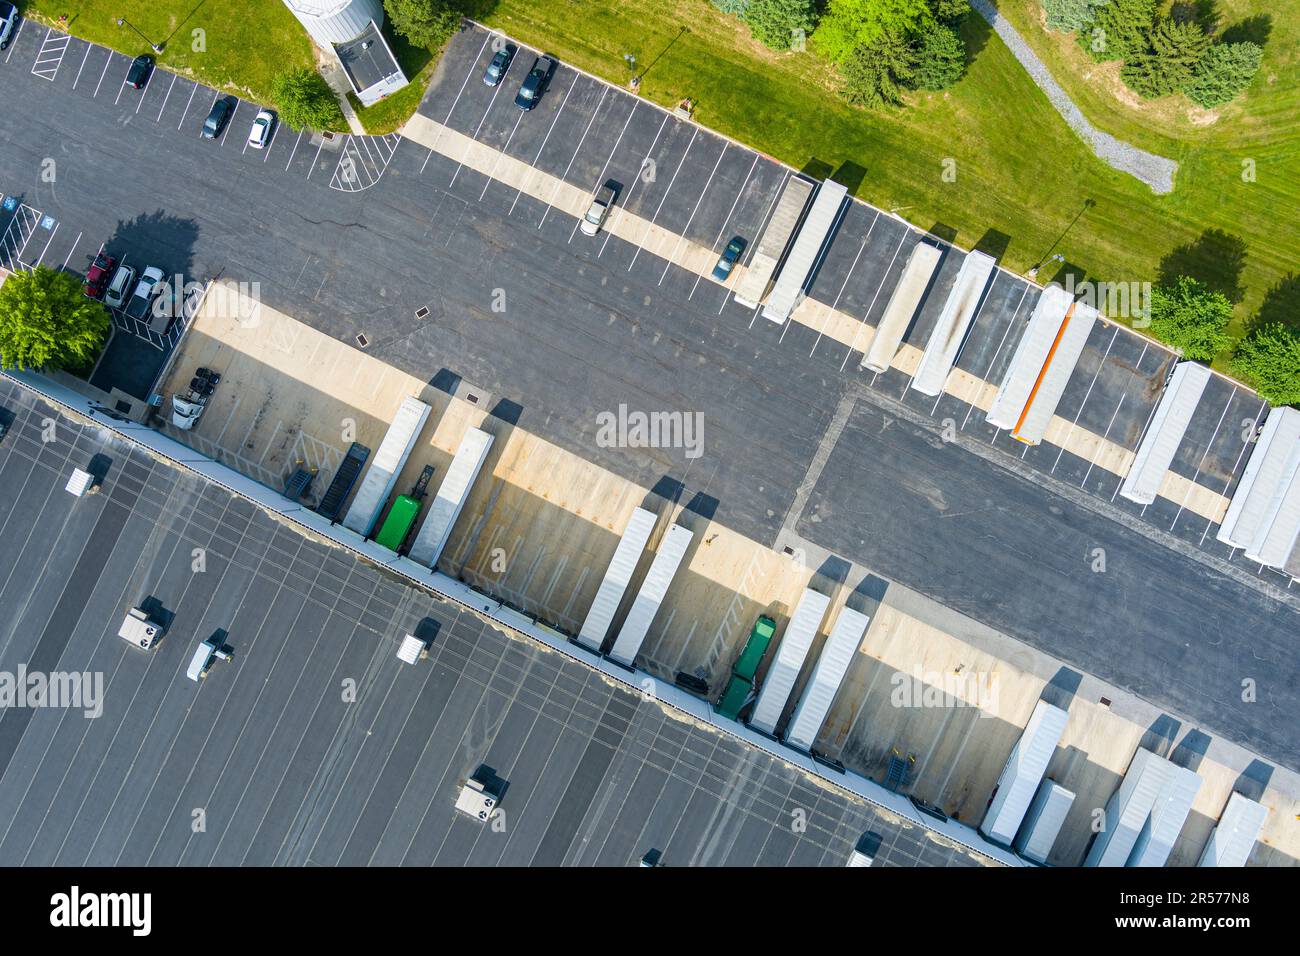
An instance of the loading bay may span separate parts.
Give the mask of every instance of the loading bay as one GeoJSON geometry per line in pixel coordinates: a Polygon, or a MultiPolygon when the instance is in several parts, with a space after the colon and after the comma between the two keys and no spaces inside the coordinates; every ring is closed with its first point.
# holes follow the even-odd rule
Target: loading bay
{"type": "Polygon", "coordinates": [[[882,835],[879,864],[961,866],[988,862],[726,735],[673,715],[570,658],[505,634],[458,606],[412,587],[349,553],[308,537],[219,486],[149,455],[102,428],[78,425],[8,380],[1,380],[0,402],[12,424],[0,451],[0,534],[15,545],[0,555],[0,607],[15,610],[0,623],[0,670],[103,673],[102,714],[88,719],[80,709],[12,708],[0,714],[0,857],[2,865],[561,865],[633,865],[652,848],[666,865],[842,865],[865,830],[882,835]],[[483,764],[506,781],[503,828],[483,825],[453,810],[460,782],[483,764]],[[153,598],[172,623],[152,653],[129,647],[115,635],[123,612],[153,598]],[[183,675],[194,644],[221,630],[235,655],[196,685],[183,675]],[[69,473],[97,458],[104,478],[98,494],[76,500],[62,490],[69,473]],[[430,656],[412,668],[395,659],[396,643],[409,631],[430,639],[430,656]]]}
{"type": "MultiPolygon", "coordinates": [[[[127,60],[73,39],[56,69],[40,56],[44,30],[19,36],[0,82],[15,101],[30,103],[26,135],[0,143],[6,192],[57,223],[53,236],[35,230],[9,258],[81,267],[102,241],[188,275],[257,281],[262,299],[346,343],[364,333],[369,353],[428,382],[471,384],[508,409],[513,423],[647,488],[666,477],[717,504],[711,519],[768,546],[803,545],[832,552],[1152,701],[1287,767],[1300,765],[1291,721],[1300,693],[1289,651],[1300,617],[1290,580],[1244,561],[1215,540],[1211,519],[1164,497],[1144,510],[1115,496],[1121,476],[1050,442],[1027,449],[986,425],[980,413],[950,394],[935,401],[908,390],[905,373],[862,374],[852,347],[814,324],[775,325],[734,303],[724,288],[678,265],[674,247],[646,249],[606,233],[588,241],[549,203],[414,142],[358,136],[321,144],[283,127],[264,156],[244,149],[238,130],[215,145],[197,139],[212,91],[159,71],[142,93],[121,87],[127,60]],[[620,406],[704,412],[706,454],[601,447],[594,439],[596,412],[620,406]],[[1259,677],[1261,705],[1242,706],[1240,684],[1244,676],[1259,677]],[[57,189],[39,175],[56,142],[57,189]],[[1105,575],[1091,570],[1097,547],[1108,555],[1105,575]],[[956,423],[957,441],[941,440],[945,419],[956,423]]],[[[563,66],[537,109],[525,116],[478,80],[488,36],[468,29],[453,39],[420,110],[423,117],[586,192],[610,177],[624,184],[620,208],[713,250],[733,235],[758,236],[788,169],[563,66]]],[[[1059,408],[1074,427],[1132,451],[1174,357],[1168,351],[1113,325],[1099,322],[1059,408]]],[[[879,318],[897,271],[920,234],[895,217],[855,202],[847,211],[810,292],[812,299],[870,324],[879,318]]],[[[1216,377],[1172,468],[1195,485],[1223,495],[1239,475],[1248,446],[1243,431],[1265,411],[1251,393],[1216,377]]],[[[959,369],[996,384],[1038,291],[1017,277],[998,271],[958,361],[959,369]]],[[[909,341],[925,341],[961,255],[948,255],[909,341]]],[[[236,111],[235,130],[256,111],[249,103],[236,111]]]]}

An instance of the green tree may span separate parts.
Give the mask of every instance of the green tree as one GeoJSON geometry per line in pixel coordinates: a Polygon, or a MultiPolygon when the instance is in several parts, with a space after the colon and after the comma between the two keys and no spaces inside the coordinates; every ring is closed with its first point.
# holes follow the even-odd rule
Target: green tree
{"type": "Polygon", "coordinates": [[[1095,61],[1125,60],[1146,52],[1149,48],[1149,35],[1155,24],[1155,0],[1110,0],[1098,8],[1091,27],[1080,32],[1078,41],[1095,61]]]}
{"type": "Polygon", "coordinates": [[[80,371],[89,368],[107,338],[110,328],[109,314],[101,302],[86,297],[76,275],[39,265],[33,272],[14,272],[0,287],[0,367],[33,369],[52,368],[80,371]]]}
{"type": "Polygon", "coordinates": [[[712,0],[713,5],[718,9],[724,13],[735,16],[743,20],[746,18],[747,10],[749,4],[749,0],[712,0]]]}
{"type": "Polygon", "coordinates": [[[913,68],[916,53],[903,38],[887,32],[872,43],[858,47],[840,67],[842,82],[841,94],[850,103],[872,109],[901,104],[903,91],[915,84],[913,68]]]}
{"type": "Polygon", "coordinates": [[[821,54],[834,63],[843,64],[874,44],[885,41],[886,37],[909,38],[935,22],[935,15],[928,0],[830,0],[813,39],[814,45],[821,54]]]}
{"type": "Polygon", "coordinates": [[[1151,295],[1150,320],[1153,334],[1166,343],[1181,350],[1186,358],[1208,362],[1231,344],[1232,338],[1225,332],[1232,315],[1232,304],[1222,292],[1212,291],[1199,281],[1189,276],[1179,276],[1171,285],[1155,285],[1151,295]]]}
{"type": "Polygon", "coordinates": [[[272,85],[272,94],[280,113],[280,118],[292,127],[313,130],[341,130],[346,128],[346,123],[334,92],[320,75],[312,69],[304,68],[275,76],[272,85]]]}
{"type": "Polygon", "coordinates": [[[1178,20],[1171,18],[1160,18],[1150,34],[1150,46],[1164,73],[1169,86],[1176,90],[1187,88],[1195,71],[1212,46],[1213,40],[1198,23],[1192,20],[1178,20]]]}
{"type": "Polygon", "coordinates": [[[966,63],[966,50],[964,42],[958,33],[945,24],[936,24],[923,33],[916,44],[913,70],[915,87],[923,90],[938,91],[946,89],[958,81],[964,72],[966,63]]]}
{"type": "Polygon", "coordinates": [[[951,25],[958,23],[968,15],[971,8],[968,0],[928,0],[934,19],[938,22],[951,25]]]}
{"type": "Polygon", "coordinates": [[[393,30],[405,38],[413,45],[436,51],[460,26],[461,15],[455,4],[442,0],[384,0],[383,6],[393,30]]]}
{"type": "Polygon", "coordinates": [[[1206,108],[1212,108],[1231,101],[1249,86],[1260,66],[1263,49],[1256,43],[1247,41],[1235,43],[1222,43],[1212,46],[1204,58],[1199,63],[1184,91],[1196,104],[1206,108]]]}
{"type": "Polygon", "coordinates": [[[1066,33],[1078,31],[1092,24],[1096,15],[1097,8],[1105,4],[1106,0],[1042,0],[1047,26],[1051,29],[1066,33]]]}
{"type": "Polygon", "coordinates": [[[786,50],[794,46],[802,48],[803,39],[812,29],[816,21],[813,0],[750,0],[744,19],[755,39],[774,50],[786,50]]]}
{"type": "Polygon", "coordinates": [[[1300,405],[1300,325],[1270,322],[1252,331],[1239,345],[1232,363],[1233,371],[1257,388],[1263,397],[1275,405],[1300,405]]]}

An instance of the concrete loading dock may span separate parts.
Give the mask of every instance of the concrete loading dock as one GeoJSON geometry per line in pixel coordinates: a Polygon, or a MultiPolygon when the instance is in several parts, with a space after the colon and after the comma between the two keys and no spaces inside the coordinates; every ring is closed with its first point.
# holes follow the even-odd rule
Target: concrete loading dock
{"type": "Polygon", "coordinates": [[[434,569],[493,443],[493,435],[476,428],[469,428],[461,442],[440,486],[423,524],[420,528],[410,550],[410,558],[434,569]]]}
{"type": "Polygon", "coordinates": [[[765,299],[774,274],[801,218],[814,187],[812,182],[798,176],[789,176],[771,217],[746,268],[737,283],[734,292],[734,301],[748,308],[755,308],[765,299]]]}
{"type": "Polygon", "coordinates": [[[1119,493],[1128,500],[1145,505],[1154,502],[1198,404],[1212,375],[1208,367],[1194,362],[1182,362],[1175,367],[1143,436],[1119,493]]]}
{"type": "Polygon", "coordinates": [[[942,254],[939,248],[926,242],[918,242],[913,248],[903,273],[890,297],[887,306],[868,347],[859,366],[882,374],[891,366],[903,337],[914,318],[923,296],[929,286],[942,254]]]}
{"type": "Polygon", "coordinates": [[[813,272],[838,221],[847,195],[847,188],[828,179],[820,184],[812,204],[763,308],[763,317],[779,324],[786,322],[804,294],[804,287],[813,272]]]}
{"type": "MultiPolygon", "coordinates": [[[[815,747],[881,780],[891,742],[919,744],[913,792],[965,820],[978,820],[1001,767],[1059,661],[1026,668],[1026,646],[1004,638],[991,652],[962,642],[988,630],[915,594],[901,604],[906,589],[893,585],[847,675],[815,747]],[[890,704],[891,677],[912,674],[915,667],[937,674],[998,674],[1001,693],[988,701],[972,696],[966,708],[899,708],[890,704]]],[[[490,459],[492,480],[477,483],[443,559],[465,579],[575,633],[634,511],[646,502],[647,492],[517,428],[499,435],[490,459]],[[505,552],[505,570],[493,569],[493,552],[505,552]]],[[[244,404],[226,427],[227,408],[187,437],[206,449],[223,432],[255,476],[259,459],[269,466],[281,442],[272,428],[277,416],[310,403],[313,418],[284,418],[277,434],[297,433],[299,454],[308,435],[324,436],[344,418],[358,421],[356,438],[376,448],[403,394],[410,394],[420,383],[306,327],[284,328],[268,309],[258,330],[227,321],[219,339],[209,322],[190,340],[184,362],[219,366],[245,392],[244,404]],[[280,366],[279,342],[293,342],[298,354],[312,357],[308,367],[280,366]],[[253,412],[267,423],[253,448],[244,439],[253,412]],[[350,405],[321,399],[327,384],[350,405]],[[257,356],[248,374],[241,349],[257,356]],[[260,404],[259,387],[276,399],[271,405],[260,404]]],[[[680,669],[698,674],[717,690],[758,614],[767,613],[781,625],[798,602],[810,572],[715,523],[679,574],[641,649],[639,664],[669,683],[680,669]]],[[[1075,866],[1088,840],[1088,810],[1105,803],[1152,717],[1133,713],[1122,716],[1078,699],[1050,775],[1079,795],[1050,862],[1075,866]]],[[[445,471],[464,433],[482,420],[482,409],[430,388],[422,394],[436,417],[400,480],[409,482],[426,460],[445,471]]],[[[1217,765],[1211,778],[1208,758],[1201,771],[1208,781],[1173,859],[1192,864],[1243,765],[1217,765]]],[[[1300,852],[1279,822],[1262,832],[1256,862],[1287,862],[1300,852]]],[[[1298,810],[1285,791],[1271,790],[1266,799],[1281,822],[1298,810]]],[[[1090,692],[1091,700],[1116,694],[1104,686],[1090,692]]],[[[337,438],[330,462],[348,446],[337,438]]],[[[670,520],[692,520],[684,510],[670,520]]]]}
{"type": "Polygon", "coordinates": [[[995,266],[995,261],[983,252],[971,251],[963,261],[952,289],[928,341],[909,387],[928,396],[938,396],[943,392],[946,382],[995,266]]]}
{"type": "Polygon", "coordinates": [[[629,585],[638,562],[657,520],[653,512],[637,507],[628,522],[576,638],[582,644],[592,650],[600,650],[619,605],[629,585]]]}
{"type": "Polygon", "coordinates": [[[1247,557],[1269,566],[1281,567],[1288,561],[1300,532],[1300,409],[1279,408],[1272,411],[1264,425],[1241,480],[1234,493],[1216,537],[1227,544],[1244,549],[1247,557]]]}

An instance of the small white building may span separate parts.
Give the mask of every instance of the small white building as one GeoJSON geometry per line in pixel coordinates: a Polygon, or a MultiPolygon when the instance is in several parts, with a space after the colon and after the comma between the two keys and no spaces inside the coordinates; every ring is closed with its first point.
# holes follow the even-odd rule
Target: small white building
{"type": "Polygon", "coordinates": [[[369,106],[407,85],[408,81],[382,34],[384,15],[382,0],[283,0],[319,47],[333,52],[363,106],[369,106]]]}

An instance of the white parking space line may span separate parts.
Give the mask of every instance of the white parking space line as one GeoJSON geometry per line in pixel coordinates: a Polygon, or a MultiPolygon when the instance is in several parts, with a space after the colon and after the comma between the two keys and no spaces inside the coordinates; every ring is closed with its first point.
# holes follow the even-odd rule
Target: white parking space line
{"type": "Polygon", "coordinates": [[[75,90],[87,62],[89,54],[92,48],[92,44],[87,43],[83,59],[74,80],[73,89],[75,90]]]}
{"type": "Polygon", "coordinates": [[[234,124],[236,115],[239,107],[242,101],[237,99],[234,108],[227,120],[225,129],[221,135],[220,144],[224,146],[225,140],[234,124]]]}
{"type": "MultiPolygon", "coordinates": [[[[581,76],[575,73],[574,81],[566,92],[565,96],[533,160],[530,165],[535,168],[546,145],[558,122],[559,117],[563,112],[567,103],[581,76]]],[[[513,200],[507,215],[512,213],[522,193],[522,189],[517,189],[515,199],[513,200]]]]}
{"type": "MultiPolygon", "coordinates": [[[[1101,371],[1118,336],[1120,327],[1116,325],[1107,347],[1089,384],[1088,388],[1071,425],[1066,437],[1059,450],[1049,474],[1054,474],[1055,469],[1059,464],[1067,447],[1070,446],[1072,436],[1083,410],[1086,406],[1101,371]]],[[[1140,357],[1137,365],[1142,361],[1140,357]]]]}
{"type": "Polygon", "coordinates": [[[849,360],[857,346],[858,339],[863,329],[867,327],[867,319],[886,282],[893,274],[893,268],[903,246],[913,231],[906,228],[871,301],[867,306],[853,340],[848,349],[839,370],[843,372],[849,360]]]}
{"type": "Polygon", "coordinates": [[[308,181],[317,166],[324,143],[324,138],[322,137],[321,142],[318,147],[317,153],[313,159],[312,168],[310,169],[306,178],[308,181]]]}
{"type": "Polygon", "coordinates": [[[267,162],[270,154],[277,140],[280,127],[280,123],[276,122],[272,126],[270,132],[270,136],[263,150],[264,155],[263,162],[267,162]]]}
{"type": "Polygon", "coordinates": [[[113,57],[113,52],[110,50],[107,57],[98,82],[97,82],[93,96],[97,97],[107,72],[108,68],[112,61],[113,57]]]}
{"type": "MultiPolygon", "coordinates": [[[[666,113],[649,149],[639,165],[637,174],[632,185],[628,188],[626,200],[629,200],[638,183],[643,180],[647,170],[653,169],[652,162],[652,156],[669,117],[666,113]]],[[[615,213],[615,221],[621,221],[627,206],[624,197],[620,196],[618,207],[615,213]]],[[[598,258],[602,255],[613,233],[612,228],[606,230],[605,237],[597,254],[598,258]]]]}
{"type": "Polygon", "coordinates": [[[8,51],[5,57],[5,62],[8,63],[17,45],[17,41],[20,36],[27,21],[24,18],[19,20],[19,24],[12,40],[8,51]]]}
{"type": "MultiPolygon", "coordinates": [[[[605,175],[621,141],[635,113],[639,103],[633,103],[633,110],[629,112],[629,116],[614,145],[596,181],[595,190],[599,188],[605,180],[605,175]]],[[[576,233],[581,220],[575,221],[569,240],[570,244],[576,233]]],[[[620,196],[618,200],[622,201],[624,197],[620,196]]]]}
{"type": "Polygon", "coordinates": [[[55,80],[71,39],[69,35],[55,33],[52,28],[47,28],[47,33],[38,52],[31,70],[32,74],[51,81],[55,80]]]}
{"type": "MultiPolygon", "coordinates": [[[[1012,330],[1016,325],[1017,318],[1029,291],[1030,285],[1026,283],[1022,292],[1022,296],[1009,322],[997,349],[984,372],[980,377],[983,381],[988,381],[988,375],[995,366],[1003,348],[1006,344],[1012,330]]],[[[969,406],[960,430],[963,430],[974,410],[974,406],[969,406]]],[[[1002,429],[995,427],[993,436],[990,440],[990,445],[994,442],[1002,429]]]]}
{"type": "Polygon", "coordinates": [[[487,191],[495,177],[502,157],[506,155],[509,146],[525,114],[521,110],[515,124],[507,138],[505,143],[497,153],[490,173],[486,180],[482,191],[479,198],[480,202],[484,199],[487,191]]]}
{"type": "MultiPolygon", "coordinates": [[[[872,221],[867,234],[864,238],[858,252],[855,256],[841,286],[831,306],[832,312],[837,312],[840,301],[850,279],[870,239],[881,213],[877,210],[876,214],[872,221]]],[[[829,323],[831,313],[828,312],[817,335],[809,354],[811,359],[824,334],[825,327],[829,323]]]]}
{"type": "Polygon", "coordinates": [[[604,86],[602,90],[601,96],[583,133],[562,175],[554,180],[551,192],[537,228],[541,228],[550,210],[553,206],[552,202],[561,182],[567,181],[567,177],[587,135],[593,125],[610,87],[604,86]]]}
{"type": "MultiPolygon", "coordinates": [[[[1109,432],[1113,426],[1115,420],[1127,397],[1126,393],[1121,395],[1120,399],[1109,421],[1105,431],[1102,437],[1103,444],[1108,441],[1109,432]]],[[[1095,465],[1095,461],[1090,460],[1089,465],[1080,484],[1080,488],[1084,488],[1089,477],[1095,465]]]]}
{"type": "Polygon", "coordinates": [[[1228,411],[1236,397],[1238,389],[1234,386],[1222,411],[1219,419],[1204,452],[1199,461],[1192,479],[1188,485],[1183,499],[1169,528],[1172,531],[1183,511],[1205,463],[1209,458],[1219,431],[1226,417],[1228,411]]]}
{"type": "Polygon", "coordinates": [[[287,172],[292,162],[294,156],[304,134],[304,131],[300,131],[285,167],[285,171],[287,172]]]}
{"type": "Polygon", "coordinates": [[[172,82],[169,84],[168,89],[158,113],[155,122],[160,122],[162,116],[169,98],[178,78],[178,74],[172,74],[172,82]]]}
{"type": "Polygon", "coordinates": [[[196,81],[193,86],[180,120],[178,123],[177,130],[179,131],[183,125],[186,116],[195,94],[200,85],[196,81]]]}
{"type": "MultiPolygon", "coordinates": [[[[62,270],[67,270],[71,259],[84,234],[80,231],[78,235],[71,246],[62,266],[62,270]]],[[[102,250],[102,243],[100,249],[102,250]]]]}
{"type": "MultiPolygon", "coordinates": [[[[120,98],[123,92],[127,87],[127,79],[129,76],[132,62],[129,58],[127,61],[128,70],[119,86],[119,90],[115,99],[115,105],[120,104],[120,98]]],[[[150,71],[150,80],[152,77],[153,71],[150,71]]]]}
{"type": "Polygon", "coordinates": [[[56,222],[54,227],[40,255],[32,265],[33,270],[40,266],[53,241],[54,237],[57,233],[60,223],[56,222]]]}
{"type": "MultiPolygon", "coordinates": [[[[1228,479],[1225,483],[1222,494],[1226,498],[1233,481],[1242,463],[1246,456],[1246,452],[1258,434],[1260,423],[1268,406],[1265,400],[1261,405],[1255,416],[1251,431],[1248,436],[1243,442],[1242,448],[1233,466],[1228,479]]],[[[1208,521],[1199,543],[1203,543],[1208,532],[1217,522],[1208,521]]]]}
{"type": "MultiPolygon", "coordinates": [[[[214,97],[209,107],[209,115],[212,108],[220,97],[221,93],[217,91],[214,91],[214,97]]],[[[198,138],[203,138],[203,128],[201,125],[198,138]]]]}
{"type": "Polygon", "coordinates": [[[139,114],[141,108],[150,88],[157,71],[153,70],[146,79],[144,86],[140,92],[140,96],[135,113],[139,114]]]}
{"type": "MultiPolygon", "coordinates": [[[[691,149],[698,135],[698,127],[693,130],[691,139],[668,184],[650,220],[650,226],[656,225],[658,215],[672,188],[681,170],[685,165],[691,149]]],[[[631,261],[626,271],[630,272],[642,248],[641,244],[637,244],[631,261]]]]}
{"type": "MultiPolygon", "coordinates": [[[[501,79],[494,89],[487,106],[471,138],[476,141],[498,95],[505,86],[510,67],[514,66],[514,59],[512,59],[501,79]]],[[[458,161],[457,166],[449,183],[449,187],[454,184],[463,164],[458,161]]]]}
{"type": "MultiPolygon", "coordinates": [[[[713,243],[713,248],[717,248],[729,224],[757,164],[758,154],[755,152],[748,172],[738,191],[713,243]]],[[[690,293],[688,297],[688,301],[692,298],[702,278],[702,274],[697,274],[690,293]]],[[[726,290],[724,288],[724,304],[727,296],[726,290]]]]}
{"type": "Polygon", "coordinates": [[[720,153],[689,216],[685,225],[679,234],[678,240],[666,262],[661,278],[657,284],[661,285],[665,278],[689,232],[689,228],[730,144],[730,142],[723,140],[723,149],[720,153]]]}
{"type": "MultiPolygon", "coordinates": [[[[445,127],[449,126],[449,121],[453,111],[465,89],[470,78],[476,70],[479,59],[486,48],[494,33],[488,32],[478,53],[473,60],[457,94],[452,103],[442,124],[445,127]]],[[[431,146],[420,171],[422,175],[429,158],[434,154],[434,150],[431,146]]]]}

